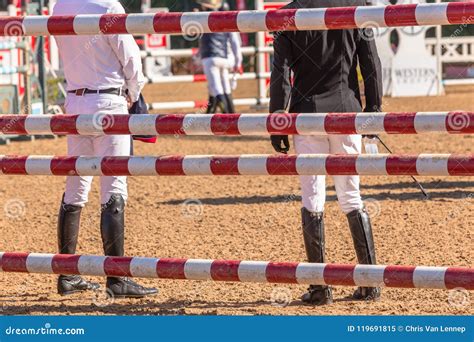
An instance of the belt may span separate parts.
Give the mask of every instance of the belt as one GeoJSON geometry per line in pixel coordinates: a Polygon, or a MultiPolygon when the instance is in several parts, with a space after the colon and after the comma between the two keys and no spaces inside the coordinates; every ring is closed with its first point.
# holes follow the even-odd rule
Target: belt
{"type": "Polygon", "coordinates": [[[113,88],[98,90],[93,90],[85,88],[81,88],[83,89],[79,89],[68,91],[68,93],[74,94],[77,96],[83,96],[86,94],[109,94],[121,96],[126,96],[125,92],[126,91],[121,88],[113,88]]]}

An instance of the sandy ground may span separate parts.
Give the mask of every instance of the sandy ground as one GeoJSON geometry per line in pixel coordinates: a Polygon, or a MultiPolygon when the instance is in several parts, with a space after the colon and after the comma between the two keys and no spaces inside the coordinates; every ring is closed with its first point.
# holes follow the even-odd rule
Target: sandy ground
{"type": "MultiPolygon", "coordinates": [[[[299,185],[296,177],[224,177],[154,178],[129,178],[130,198],[127,213],[126,251],[128,255],[137,256],[288,261],[305,261],[305,256],[300,226],[300,208],[299,185]],[[199,201],[200,206],[185,205],[189,202],[199,201]]],[[[304,306],[298,299],[306,287],[299,286],[144,280],[143,284],[160,287],[160,295],[152,299],[109,301],[86,294],[63,298],[55,294],[55,276],[14,274],[0,274],[1,293],[0,301],[3,314],[63,315],[78,314],[165,314],[271,315],[420,314],[473,314],[472,295],[461,292],[434,290],[384,289],[382,301],[375,303],[353,302],[346,298],[354,289],[337,287],[334,292],[335,304],[316,308],[304,306]],[[276,299],[283,299],[288,306],[277,306],[276,299]]],[[[372,215],[379,263],[386,264],[472,266],[474,211],[474,183],[473,178],[419,177],[431,195],[431,201],[423,200],[419,191],[409,177],[363,177],[363,197],[372,215]]],[[[56,216],[64,185],[63,177],[4,177],[0,189],[0,224],[2,235],[0,250],[56,253],[56,216]]],[[[267,138],[162,137],[156,145],[138,145],[135,152],[142,155],[178,154],[209,154],[273,153],[267,138]]],[[[383,137],[398,153],[474,153],[474,136],[420,135],[383,137]]],[[[327,251],[329,262],[356,263],[351,240],[345,217],[339,210],[331,180],[328,180],[327,251]]],[[[474,88],[451,88],[446,96],[430,98],[386,99],[385,110],[398,111],[474,110],[474,88]]],[[[99,219],[98,184],[96,179],[90,198],[90,203],[84,211],[78,253],[85,254],[101,254],[99,219]]],[[[203,84],[147,88],[146,94],[150,101],[168,100],[201,100],[206,97],[203,84]]],[[[34,142],[20,142],[0,147],[0,154],[66,154],[65,138],[55,140],[38,140],[34,142]]],[[[250,83],[242,85],[237,97],[248,97],[255,93],[256,85],[250,83]]]]}

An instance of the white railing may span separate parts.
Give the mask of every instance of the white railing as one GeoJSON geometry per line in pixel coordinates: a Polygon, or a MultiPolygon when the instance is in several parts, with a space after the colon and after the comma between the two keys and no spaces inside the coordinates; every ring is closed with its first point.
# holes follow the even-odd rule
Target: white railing
{"type": "MultiPolygon", "coordinates": [[[[445,37],[441,39],[442,53],[441,59],[442,63],[474,63],[474,37],[445,37]]],[[[434,57],[436,54],[437,38],[426,38],[426,44],[429,51],[434,57]]]]}

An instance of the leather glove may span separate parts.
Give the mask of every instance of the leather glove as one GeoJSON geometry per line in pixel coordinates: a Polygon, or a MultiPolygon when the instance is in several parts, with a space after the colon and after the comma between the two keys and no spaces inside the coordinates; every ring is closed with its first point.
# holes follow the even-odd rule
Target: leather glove
{"type": "Polygon", "coordinates": [[[375,105],[373,106],[369,106],[365,107],[364,111],[365,113],[378,112],[382,112],[382,110],[380,106],[375,105]]]}
{"type": "Polygon", "coordinates": [[[289,138],[288,135],[272,135],[271,137],[271,141],[272,145],[276,152],[281,153],[287,154],[289,152],[290,148],[289,138]]]}

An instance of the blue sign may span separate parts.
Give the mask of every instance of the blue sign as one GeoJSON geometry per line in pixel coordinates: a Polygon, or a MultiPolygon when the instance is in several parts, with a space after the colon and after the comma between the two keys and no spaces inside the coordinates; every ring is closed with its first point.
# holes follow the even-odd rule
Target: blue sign
{"type": "Polygon", "coordinates": [[[39,317],[11,316],[2,316],[0,320],[0,341],[62,341],[139,342],[143,341],[172,342],[257,342],[266,341],[270,342],[337,341],[389,342],[393,341],[442,342],[473,342],[473,318],[468,316],[354,316],[270,317],[266,316],[244,317],[212,316],[184,316],[122,317],[70,316],[66,317],[44,316],[39,317]]]}

